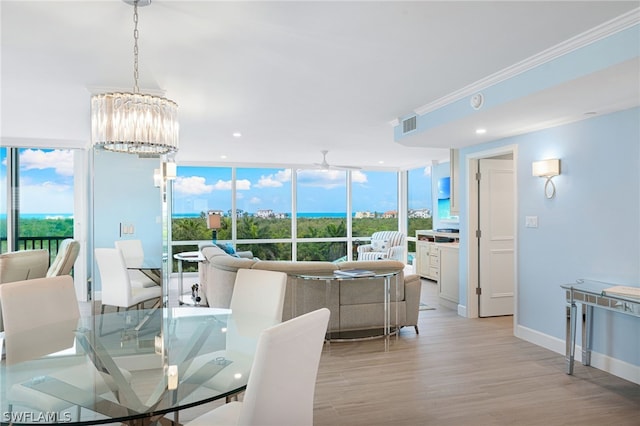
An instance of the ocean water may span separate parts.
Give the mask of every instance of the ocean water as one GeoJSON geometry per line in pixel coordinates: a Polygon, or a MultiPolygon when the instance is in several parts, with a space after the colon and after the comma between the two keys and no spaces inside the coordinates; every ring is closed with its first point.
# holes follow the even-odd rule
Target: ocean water
{"type": "MultiPolygon", "coordinates": [[[[72,213],[21,213],[19,218],[26,219],[42,219],[40,220],[49,219],[73,219],[74,217],[72,213]]],[[[0,220],[6,220],[6,214],[0,214],[0,220]]]]}
{"type": "MultiPolygon", "coordinates": [[[[339,218],[346,217],[346,212],[308,212],[306,213],[298,213],[298,217],[311,218],[339,218]]],[[[175,213],[171,216],[174,218],[189,218],[200,217],[200,213],[175,213]]],[[[288,213],[290,218],[291,213],[288,213]]],[[[355,216],[355,213],[352,215],[355,216]]]]}
{"type": "MultiPolygon", "coordinates": [[[[31,219],[73,219],[73,213],[21,213],[20,218],[31,219]]],[[[298,217],[309,218],[341,218],[346,217],[346,212],[307,212],[305,213],[298,213],[298,217]]],[[[200,217],[200,213],[177,213],[172,215],[175,218],[191,218],[200,217]]],[[[0,220],[6,219],[6,214],[0,214],[0,220]]],[[[355,216],[354,212],[353,216],[355,216]]]]}

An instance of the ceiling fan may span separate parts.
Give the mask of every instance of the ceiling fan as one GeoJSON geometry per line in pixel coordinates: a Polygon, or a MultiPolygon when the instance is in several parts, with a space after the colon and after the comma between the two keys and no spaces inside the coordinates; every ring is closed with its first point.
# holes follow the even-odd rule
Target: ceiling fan
{"type": "Polygon", "coordinates": [[[333,165],[328,163],[326,159],[326,155],[328,154],[328,150],[321,150],[322,156],[323,154],[323,159],[321,163],[313,163],[317,168],[321,170],[360,170],[362,167],[343,165],[333,165]]]}

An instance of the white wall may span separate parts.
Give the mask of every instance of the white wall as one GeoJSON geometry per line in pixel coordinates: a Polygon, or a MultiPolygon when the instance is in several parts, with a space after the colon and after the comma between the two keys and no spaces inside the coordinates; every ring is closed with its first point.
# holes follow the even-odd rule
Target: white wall
{"type": "MultiPolygon", "coordinates": [[[[467,155],[507,145],[517,145],[518,237],[518,327],[551,342],[547,346],[563,352],[565,335],[565,295],[560,285],[584,278],[635,286],[640,285],[640,108],[633,109],[598,117],[571,124],[479,145],[461,150],[461,183],[468,179],[464,159],[467,155]],[[543,189],[544,179],[531,176],[531,162],[548,158],[561,158],[561,175],[553,179],[557,187],[556,198],[546,200],[543,189]],[[537,216],[539,227],[527,229],[524,225],[524,216],[537,216]]],[[[596,310],[593,351],[611,361],[640,367],[640,337],[638,319],[621,314],[596,310]]],[[[469,231],[466,226],[467,189],[461,184],[461,241],[460,252],[461,304],[467,304],[466,283],[469,275],[467,260],[469,231]]]]}

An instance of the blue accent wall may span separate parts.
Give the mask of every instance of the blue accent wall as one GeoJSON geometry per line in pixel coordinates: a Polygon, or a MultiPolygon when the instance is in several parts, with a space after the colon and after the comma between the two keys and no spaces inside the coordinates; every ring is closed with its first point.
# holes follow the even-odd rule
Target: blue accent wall
{"type": "MultiPolygon", "coordinates": [[[[142,241],[146,259],[152,261],[156,260],[159,268],[162,264],[162,203],[159,189],[154,186],[153,176],[154,170],[160,167],[160,159],[139,158],[135,155],[116,153],[97,150],[93,156],[93,248],[113,248],[117,239],[138,239],[142,241]],[[134,234],[120,235],[120,223],[125,223],[134,227],[134,234]]],[[[93,291],[99,291],[101,287],[99,272],[95,265],[93,291]]]]}
{"type": "MultiPolygon", "coordinates": [[[[459,189],[461,210],[460,304],[466,305],[466,285],[469,273],[467,259],[470,238],[467,223],[467,171],[463,166],[468,155],[510,145],[517,145],[517,247],[518,325],[561,340],[565,340],[565,295],[560,285],[584,278],[634,286],[640,286],[640,107],[627,110],[545,130],[474,146],[460,150],[461,168],[459,189]],[[561,158],[561,175],[553,178],[558,190],[554,199],[544,197],[544,179],[532,176],[532,162],[549,158],[561,158]],[[538,228],[525,228],[525,216],[538,216],[538,228]]],[[[640,365],[640,336],[637,319],[621,314],[596,310],[593,347],[594,351],[634,365],[640,365]]]]}

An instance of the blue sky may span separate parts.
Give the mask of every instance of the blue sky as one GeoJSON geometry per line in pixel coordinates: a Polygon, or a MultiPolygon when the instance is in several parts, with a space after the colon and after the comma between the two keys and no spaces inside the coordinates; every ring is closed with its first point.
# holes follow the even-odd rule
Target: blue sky
{"type": "MultiPolygon", "coordinates": [[[[49,213],[62,213],[71,214],[73,210],[73,151],[67,150],[20,149],[20,160],[21,212],[26,214],[49,213]]],[[[178,167],[178,177],[174,182],[174,214],[195,214],[212,209],[226,211],[231,208],[232,168],[178,167]]],[[[291,213],[291,169],[273,168],[237,168],[237,208],[253,213],[260,209],[270,209],[277,213],[291,213]]],[[[346,212],[346,172],[337,170],[326,171],[318,170],[300,170],[297,177],[298,185],[297,207],[299,212],[346,212]]],[[[352,171],[353,191],[353,210],[383,212],[396,209],[397,191],[396,172],[387,172],[358,170],[352,171]]],[[[422,168],[409,171],[409,209],[432,208],[430,188],[430,168],[422,168]]],[[[0,148],[0,214],[6,214],[6,148],[0,148]]]]}
{"type": "MultiPolygon", "coordinates": [[[[22,213],[66,213],[71,214],[73,210],[73,151],[66,150],[21,149],[19,157],[20,165],[20,207],[22,213]]],[[[3,147],[0,151],[0,214],[6,214],[6,159],[7,150],[3,147]]]]}
{"type": "MultiPolygon", "coordinates": [[[[178,167],[178,177],[174,183],[174,213],[181,214],[197,213],[209,210],[219,210],[228,211],[231,207],[231,189],[232,175],[231,168],[178,167]]],[[[291,169],[251,168],[237,168],[237,208],[247,212],[253,213],[260,209],[270,209],[277,213],[291,213],[291,169]]],[[[346,212],[346,171],[300,170],[298,174],[297,208],[298,212],[346,212]]],[[[397,209],[397,176],[396,172],[362,171],[352,171],[353,191],[352,202],[354,211],[372,211],[383,212],[397,209]]],[[[411,172],[412,181],[409,204],[410,208],[432,208],[430,189],[430,170],[421,168],[411,172]]]]}

